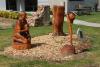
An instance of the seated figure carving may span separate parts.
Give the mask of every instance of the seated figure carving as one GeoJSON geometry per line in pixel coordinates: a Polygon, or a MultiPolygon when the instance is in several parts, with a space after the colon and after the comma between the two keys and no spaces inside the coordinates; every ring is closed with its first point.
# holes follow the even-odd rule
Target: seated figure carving
{"type": "Polygon", "coordinates": [[[19,19],[18,19],[14,28],[13,41],[13,48],[20,50],[27,49],[31,48],[31,38],[29,32],[29,26],[26,20],[27,16],[28,15],[24,12],[20,12],[19,15],[19,19]]]}

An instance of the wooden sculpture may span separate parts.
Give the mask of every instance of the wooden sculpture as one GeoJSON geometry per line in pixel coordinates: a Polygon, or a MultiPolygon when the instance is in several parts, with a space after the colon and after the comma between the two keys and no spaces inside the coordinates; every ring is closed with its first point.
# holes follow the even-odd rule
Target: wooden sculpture
{"type": "Polygon", "coordinates": [[[27,49],[31,48],[31,38],[29,32],[29,26],[26,20],[27,14],[24,12],[20,12],[19,14],[19,18],[16,23],[14,30],[13,39],[13,48],[20,50],[27,49]]]}
{"type": "Polygon", "coordinates": [[[75,18],[75,14],[73,12],[69,12],[67,15],[67,21],[69,33],[70,38],[69,36],[70,42],[70,44],[66,44],[61,50],[61,53],[64,54],[74,54],[75,52],[75,48],[72,43],[72,38],[73,40],[72,36],[73,32],[72,29],[72,25],[75,18]]]}
{"type": "Polygon", "coordinates": [[[53,7],[53,17],[52,21],[53,27],[53,35],[56,36],[64,35],[63,31],[63,27],[64,17],[65,6],[61,6],[55,5],[53,7]]]}

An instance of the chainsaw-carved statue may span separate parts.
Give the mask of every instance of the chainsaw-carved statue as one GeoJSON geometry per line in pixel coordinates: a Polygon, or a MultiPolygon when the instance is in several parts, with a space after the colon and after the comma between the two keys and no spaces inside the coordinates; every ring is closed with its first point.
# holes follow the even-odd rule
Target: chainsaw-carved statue
{"type": "Polygon", "coordinates": [[[13,48],[20,50],[27,49],[31,48],[31,38],[29,32],[29,26],[26,20],[27,14],[24,12],[20,12],[19,14],[19,18],[16,23],[14,30],[13,39],[13,48]]]}
{"type": "Polygon", "coordinates": [[[72,25],[75,18],[75,14],[73,12],[69,12],[67,15],[67,19],[68,29],[69,33],[68,31],[70,38],[69,37],[70,42],[69,40],[70,43],[65,45],[61,50],[61,53],[64,54],[74,54],[75,52],[75,48],[72,41],[73,41],[72,35],[73,35],[72,25]]]}
{"type": "Polygon", "coordinates": [[[64,17],[65,6],[61,6],[55,5],[53,7],[53,12],[52,10],[53,14],[53,20],[52,18],[53,29],[53,35],[55,36],[59,36],[62,35],[60,36],[64,35],[63,31],[63,27],[64,17]]]}

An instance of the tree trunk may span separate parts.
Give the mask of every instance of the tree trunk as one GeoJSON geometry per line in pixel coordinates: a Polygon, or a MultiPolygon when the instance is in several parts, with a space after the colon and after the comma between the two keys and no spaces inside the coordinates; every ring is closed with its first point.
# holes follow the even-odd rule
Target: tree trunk
{"type": "Polygon", "coordinates": [[[53,27],[53,35],[57,36],[56,35],[58,36],[63,35],[64,35],[63,30],[64,15],[65,7],[63,6],[53,6],[53,17],[52,21],[53,27]]]}

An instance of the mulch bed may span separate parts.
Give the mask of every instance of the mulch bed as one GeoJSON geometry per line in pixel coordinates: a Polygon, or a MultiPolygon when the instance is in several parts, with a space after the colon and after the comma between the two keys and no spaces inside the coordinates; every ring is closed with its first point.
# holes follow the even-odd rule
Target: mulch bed
{"type": "Polygon", "coordinates": [[[68,34],[67,36],[52,36],[52,33],[48,34],[50,35],[45,35],[32,38],[31,42],[33,46],[31,49],[22,50],[18,50],[14,49],[10,46],[10,47],[5,48],[4,53],[4,55],[13,57],[17,58],[15,57],[20,58],[25,58],[33,60],[36,59],[46,60],[55,61],[59,61],[72,60],[76,58],[77,57],[81,58],[78,56],[82,55],[82,58],[84,55],[84,57],[88,54],[83,52],[83,51],[89,49],[90,47],[90,42],[87,36],[86,38],[85,36],[84,41],[81,42],[77,36],[77,35],[74,34],[73,37],[73,45],[75,46],[75,50],[77,54],[67,55],[65,56],[61,54],[60,50],[64,45],[69,43],[69,38],[68,34]]]}

